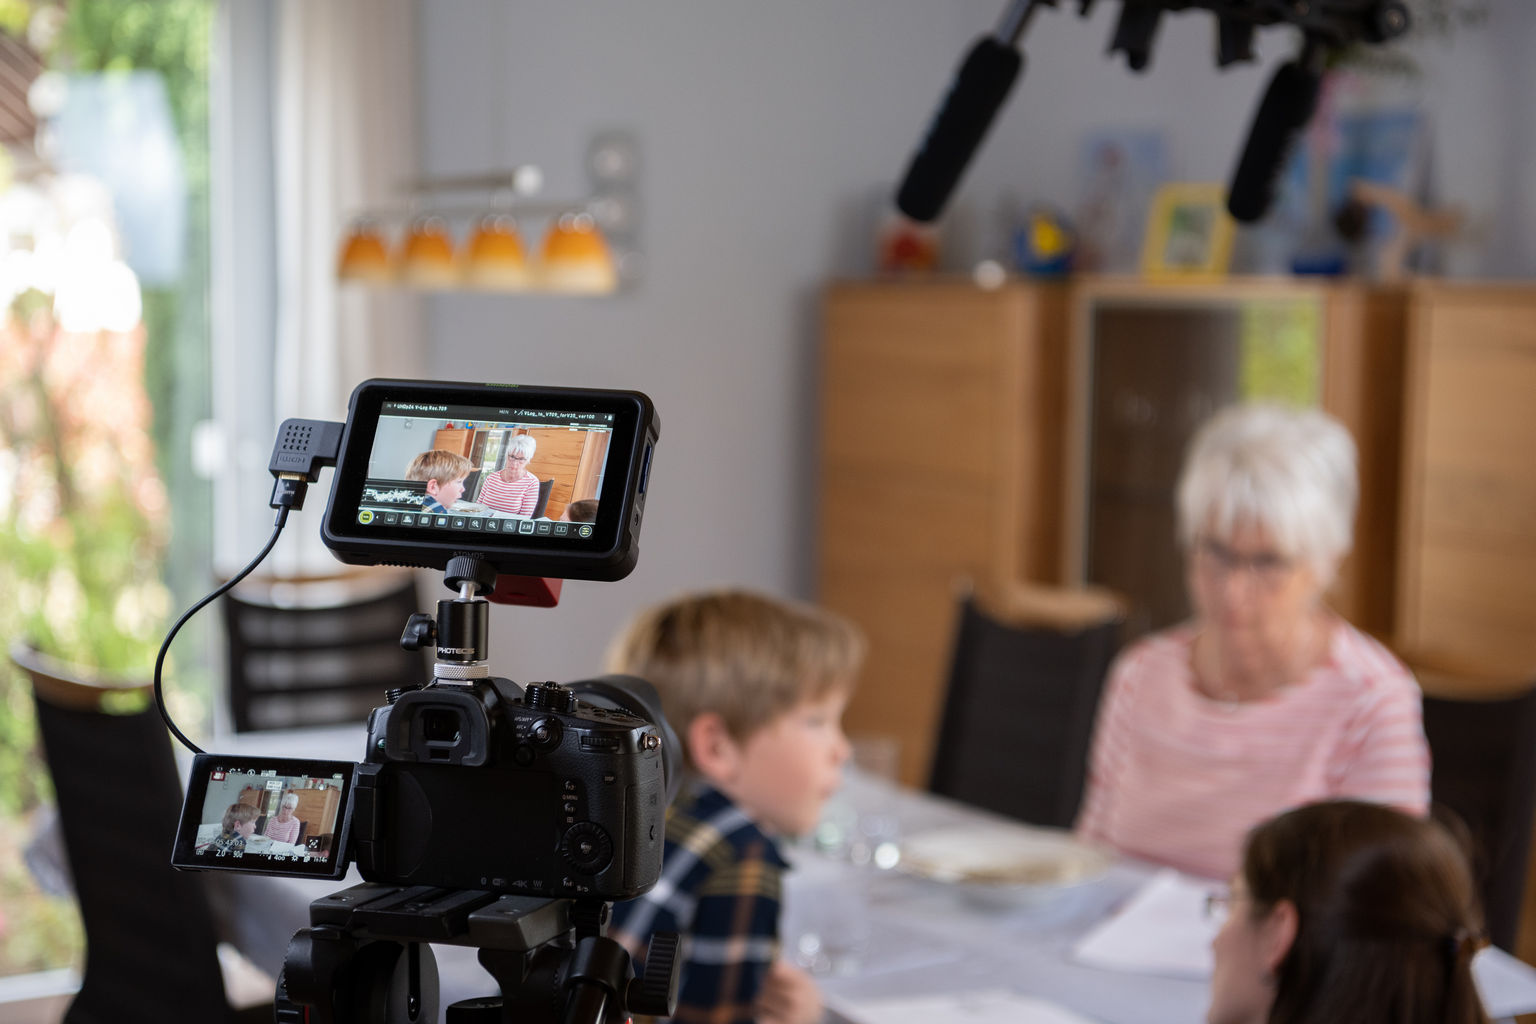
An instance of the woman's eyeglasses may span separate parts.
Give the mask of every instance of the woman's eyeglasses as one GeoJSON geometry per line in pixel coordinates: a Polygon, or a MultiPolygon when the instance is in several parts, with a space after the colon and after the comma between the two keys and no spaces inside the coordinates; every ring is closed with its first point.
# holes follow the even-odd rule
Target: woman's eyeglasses
{"type": "Polygon", "coordinates": [[[1194,550],[1197,563],[1202,570],[1224,578],[1237,571],[1247,571],[1255,581],[1268,588],[1282,583],[1295,567],[1295,561],[1276,552],[1261,552],[1253,554],[1244,554],[1214,539],[1202,538],[1197,543],[1194,550]]]}

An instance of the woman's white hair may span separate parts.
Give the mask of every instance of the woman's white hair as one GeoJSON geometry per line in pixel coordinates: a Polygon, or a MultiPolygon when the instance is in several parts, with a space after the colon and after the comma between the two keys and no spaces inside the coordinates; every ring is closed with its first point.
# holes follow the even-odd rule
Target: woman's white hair
{"type": "Polygon", "coordinates": [[[290,791],[283,794],[280,800],[280,806],[291,802],[294,807],[297,807],[299,803],[299,798],[296,793],[290,791]]]}
{"type": "Polygon", "coordinates": [[[509,443],[507,454],[510,455],[520,453],[531,459],[536,449],[536,441],[530,434],[520,434],[513,437],[509,443]]]}
{"type": "Polygon", "coordinates": [[[1337,420],[1320,411],[1265,404],[1233,405],[1217,413],[1200,428],[1190,443],[1177,493],[1180,540],[1188,549],[1201,534],[1225,539],[1244,523],[1263,527],[1285,557],[1305,560],[1324,583],[1330,582],[1340,560],[1350,550],[1358,496],[1357,455],[1353,437],[1337,420]]]}

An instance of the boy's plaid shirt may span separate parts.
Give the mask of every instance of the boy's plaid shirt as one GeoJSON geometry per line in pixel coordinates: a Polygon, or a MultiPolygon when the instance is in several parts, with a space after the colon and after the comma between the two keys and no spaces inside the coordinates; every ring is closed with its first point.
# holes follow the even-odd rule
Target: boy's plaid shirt
{"type": "Polygon", "coordinates": [[[610,936],[623,943],[640,961],[651,933],[670,930],[681,934],[683,966],[678,1006],[672,1020],[689,1024],[747,1024],[755,1019],[754,1005],[778,948],[778,926],[782,872],[789,866],[772,840],[724,794],[702,782],[685,787],[668,812],[662,875],[654,888],[636,899],[615,905],[610,936]]]}

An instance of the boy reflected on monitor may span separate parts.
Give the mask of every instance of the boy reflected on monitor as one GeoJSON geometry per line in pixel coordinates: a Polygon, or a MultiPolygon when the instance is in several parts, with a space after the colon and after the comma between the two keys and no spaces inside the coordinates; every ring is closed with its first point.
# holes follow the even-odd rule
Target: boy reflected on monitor
{"type": "Polygon", "coordinates": [[[465,481],[472,468],[470,461],[462,455],[442,449],[434,449],[423,452],[415,457],[406,471],[406,479],[424,482],[427,497],[422,507],[424,511],[432,513],[447,513],[463,495],[465,481]]]}

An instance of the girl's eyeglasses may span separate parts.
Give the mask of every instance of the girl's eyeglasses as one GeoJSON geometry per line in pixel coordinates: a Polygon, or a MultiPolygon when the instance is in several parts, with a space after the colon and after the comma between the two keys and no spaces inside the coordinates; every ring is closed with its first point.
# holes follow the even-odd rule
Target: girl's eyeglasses
{"type": "Polygon", "coordinates": [[[1208,919],[1225,919],[1230,912],[1234,897],[1230,889],[1224,887],[1207,893],[1205,899],[1205,914],[1208,919]]]}

